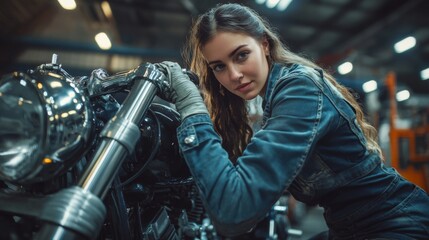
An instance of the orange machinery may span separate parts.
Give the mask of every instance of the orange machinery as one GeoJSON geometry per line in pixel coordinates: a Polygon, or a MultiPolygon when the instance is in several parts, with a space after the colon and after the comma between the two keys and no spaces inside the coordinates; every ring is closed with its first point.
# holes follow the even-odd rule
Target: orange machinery
{"type": "Polygon", "coordinates": [[[404,177],[422,188],[427,192],[429,192],[429,125],[427,121],[423,121],[423,125],[409,128],[396,128],[397,111],[396,92],[396,77],[394,73],[388,73],[386,80],[386,84],[389,92],[390,118],[389,120],[390,124],[390,141],[391,163],[394,168],[404,177]]]}

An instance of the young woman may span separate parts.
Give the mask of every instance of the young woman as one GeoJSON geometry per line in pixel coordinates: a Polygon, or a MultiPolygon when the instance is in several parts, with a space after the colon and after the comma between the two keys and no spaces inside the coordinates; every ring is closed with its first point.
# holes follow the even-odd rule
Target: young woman
{"type": "Polygon", "coordinates": [[[227,236],[233,236],[247,232],[264,217],[286,189],[297,199],[305,203],[318,204],[325,209],[324,216],[328,226],[330,239],[424,239],[429,237],[429,197],[425,191],[402,178],[394,169],[384,166],[380,149],[377,143],[376,130],[365,121],[363,112],[352,95],[330,75],[312,62],[289,51],[270,27],[255,11],[238,4],[224,4],[216,7],[199,17],[192,28],[190,43],[191,69],[199,75],[205,97],[205,104],[199,91],[183,72],[177,63],[165,62],[159,64],[160,68],[167,72],[171,87],[164,95],[175,104],[183,120],[177,131],[180,148],[200,190],[208,211],[218,231],[227,236]],[[263,99],[263,119],[261,129],[253,134],[247,116],[246,101],[260,95],[263,99]]]}

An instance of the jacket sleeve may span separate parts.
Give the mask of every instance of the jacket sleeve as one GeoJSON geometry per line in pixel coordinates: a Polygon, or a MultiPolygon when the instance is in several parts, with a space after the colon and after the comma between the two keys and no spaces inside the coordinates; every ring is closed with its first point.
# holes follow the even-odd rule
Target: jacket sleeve
{"type": "Polygon", "coordinates": [[[320,134],[322,94],[311,79],[304,75],[279,80],[272,95],[271,113],[261,130],[256,133],[235,166],[229,161],[227,152],[221,147],[221,141],[215,132],[208,115],[202,114],[191,116],[185,119],[179,128],[177,133],[181,151],[200,190],[204,203],[217,231],[226,236],[233,236],[247,232],[266,215],[272,206],[296,177],[320,134]]]}

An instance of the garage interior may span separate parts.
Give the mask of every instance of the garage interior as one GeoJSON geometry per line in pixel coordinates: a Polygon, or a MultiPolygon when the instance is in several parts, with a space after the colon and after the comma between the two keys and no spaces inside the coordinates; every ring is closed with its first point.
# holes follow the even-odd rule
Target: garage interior
{"type": "MultiPolygon", "coordinates": [[[[56,0],[2,0],[0,6],[0,76],[15,71],[24,71],[51,61],[52,54],[58,54],[58,61],[69,74],[76,76],[88,76],[93,69],[102,68],[111,74],[134,68],[143,62],[177,61],[183,64],[181,54],[193,19],[218,3],[237,2],[253,8],[268,20],[277,30],[285,44],[293,51],[310,58],[329,71],[343,84],[351,89],[358,97],[370,121],[378,130],[380,143],[387,162],[398,170],[401,174],[427,191],[429,189],[429,1],[425,0],[292,0],[286,9],[279,9],[280,1],[245,0],[241,1],[179,0],[174,1],[160,0],[76,0],[75,9],[67,10],[56,0]],[[95,42],[95,36],[100,33],[106,33],[112,43],[109,49],[103,49],[95,42]],[[395,44],[404,39],[411,41],[413,47],[402,52],[396,49],[395,44]],[[343,72],[344,63],[352,64],[352,70],[343,72]]],[[[302,236],[295,239],[303,239],[325,228],[320,211],[314,206],[300,206],[295,211],[295,227],[302,230],[302,236]]]]}

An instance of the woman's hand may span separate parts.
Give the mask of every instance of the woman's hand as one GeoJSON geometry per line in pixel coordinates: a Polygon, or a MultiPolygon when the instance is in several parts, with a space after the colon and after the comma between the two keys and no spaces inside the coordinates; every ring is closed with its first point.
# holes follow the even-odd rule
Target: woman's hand
{"type": "Polygon", "coordinates": [[[182,120],[191,115],[202,113],[209,114],[198,89],[194,83],[189,79],[188,75],[183,72],[182,69],[178,63],[167,61],[163,61],[165,62],[155,64],[159,69],[164,72],[169,82],[170,88],[163,93],[166,100],[171,102],[175,104],[177,110],[181,116],[182,120]]]}

